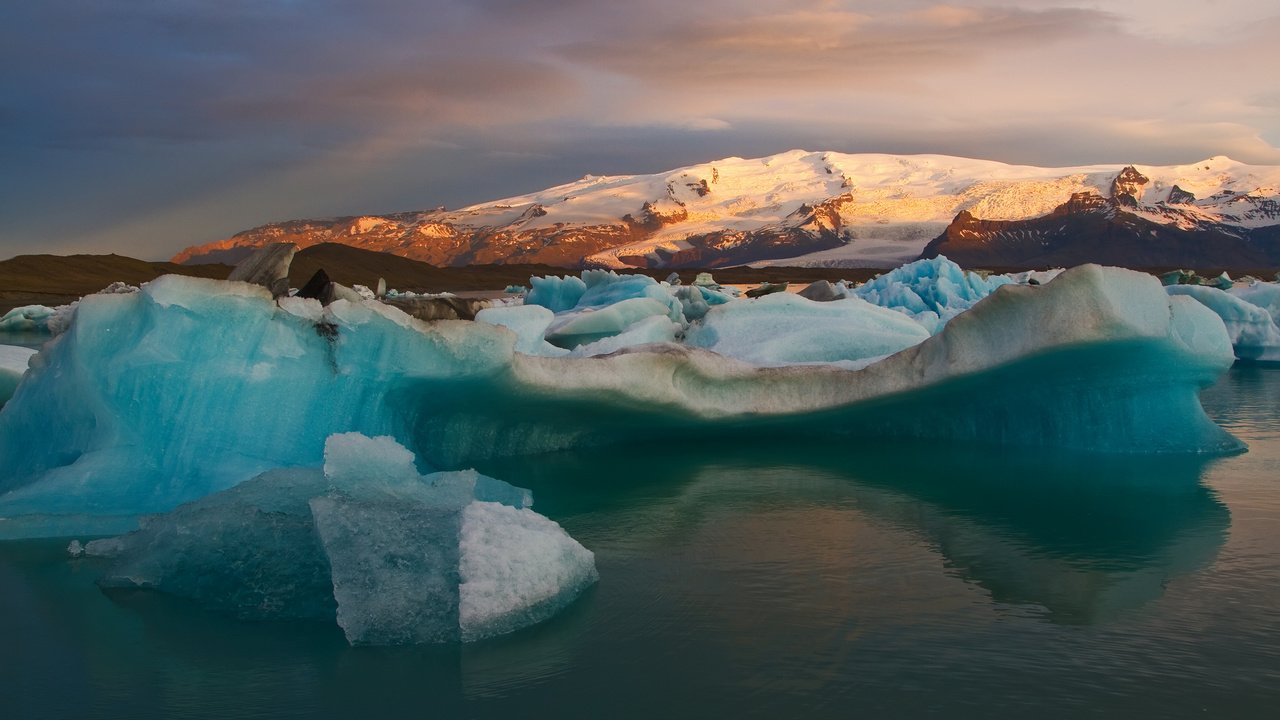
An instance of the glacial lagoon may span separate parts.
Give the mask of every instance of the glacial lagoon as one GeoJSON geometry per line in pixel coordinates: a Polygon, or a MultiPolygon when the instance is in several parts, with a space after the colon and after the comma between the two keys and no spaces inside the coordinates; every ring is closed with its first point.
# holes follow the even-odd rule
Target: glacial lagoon
{"type": "Polygon", "coordinates": [[[466,645],[352,648],[333,624],[240,622],[157,593],[99,591],[97,560],[68,558],[65,539],[0,543],[0,703],[9,718],[444,717],[1044,717],[1269,717],[1280,696],[1280,368],[1239,364],[1201,396],[1210,417],[1250,446],[1247,453],[1222,457],[1112,457],[931,444],[763,442],[633,446],[492,461],[478,469],[534,491],[537,509],[594,552],[601,579],[558,617],[513,634],[466,645]]]}

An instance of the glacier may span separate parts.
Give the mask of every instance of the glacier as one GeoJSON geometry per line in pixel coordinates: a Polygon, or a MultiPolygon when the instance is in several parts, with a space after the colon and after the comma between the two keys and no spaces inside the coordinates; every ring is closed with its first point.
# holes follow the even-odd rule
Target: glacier
{"type": "Polygon", "coordinates": [[[99,584],[108,591],[143,588],[189,599],[208,609],[252,620],[298,619],[337,622],[352,645],[403,645],[477,640],[508,633],[549,618],[598,580],[593,554],[571,538],[558,524],[530,510],[531,493],[472,471],[418,474],[413,454],[392,439],[349,433],[330,436],[325,444],[323,468],[276,469],[162,515],[148,516],[140,529],[121,536],[71,544],[72,553],[105,560],[109,565],[99,584]]]}
{"type": "MultiPolygon", "coordinates": [[[[788,437],[824,437],[850,448],[881,437],[1118,453],[1209,453],[1238,451],[1244,446],[1206,418],[1196,395],[1234,362],[1231,340],[1220,317],[1192,298],[1172,297],[1148,274],[1081,265],[1040,286],[1005,283],[957,314],[952,300],[927,290],[928,274],[950,270],[936,263],[899,280],[950,318],[938,328],[912,327],[912,316],[856,300],[819,303],[782,295],[709,304],[701,321],[687,318],[677,287],[605,273],[536,283],[560,310],[532,305],[481,312],[481,321],[420,321],[376,300],[273,300],[268,290],[244,283],[165,276],[132,293],[88,296],[78,304],[70,329],[46,343],[0,416],[0,537],[108,534],[133,530],[139,517],[218,493],[271,470],[319,465],[329,436],[349,432],[391,437],[415,455],[419,472],[477,467],[490,459],[620,443],[775,442],[788,437]],[[569,353],[545,342],[556,323],[582,323],[598,315],[569,353]],[[806,335],[801,326],[820,316],[829,328],[806,335]],[[615,309],[625,302],[645,309],[633,317],[615,309]],[[791,328],[773,303],[795,312],[791,328]]],[[[966,275],[967,291],[948,278],[947,293],[962,298],[985,290],[966,275]]]]}

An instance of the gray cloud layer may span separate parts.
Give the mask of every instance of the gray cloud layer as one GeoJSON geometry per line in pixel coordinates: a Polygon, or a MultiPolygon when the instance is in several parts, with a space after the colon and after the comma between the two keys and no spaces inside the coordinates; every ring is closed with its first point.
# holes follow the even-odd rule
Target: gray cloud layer
{"type": "Polygon", "coordinates": [[[364,0],[142,0],[110,4],[85,0],[45,0],[0,8],[0,257],[35,250],[113,250],[155,257],[273,219],[455,205],[526,191],[589,173],[651,172],[731,154],[747,156],[803,147],[851,151],[940,152],[1046,165],[1106,161],[1180,162],[1222,152],[1251,162],[1280,162],[1276,34],[1280,19],[1260,4],[1229,0],[1213,3],[1138,0],[1122,3],[1040,0],[1010,4],[976,0],[943,5],[917,1],[825,2],[648,0],[608,4],[577,0],[364,0]]]}

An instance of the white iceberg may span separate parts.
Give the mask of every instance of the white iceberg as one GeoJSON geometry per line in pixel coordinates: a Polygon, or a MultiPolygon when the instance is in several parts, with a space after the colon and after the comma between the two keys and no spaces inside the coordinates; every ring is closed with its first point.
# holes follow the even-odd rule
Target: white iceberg
{"type": "Polygon", "coordinates": [[[849,298],[827,302],[816,302],[790,293],[777,293],[755,299],[738,301],[711,308],[701,322],[691,326],[686,336],[687,345],[710,350],[724,356],[763,366],[776,366],[803,363],[843,364],[847,367],[860,367],[866,361],[883,357],[920,343],[931,335],[924,327],[903,314],[874,305],[858,298],[849,298]]]}
{"type": "Polygon", "coordinates": [[[1242,360],[1269,362],[1280,362],[1280,330],[1272,313],[1268,311],[1267,304],[1276,300],[1278,296],[1267,291],[1266,285],[1261,283],[1243,292],[1225,291],[1215,287],[1200,285],[1172,285],[1165,288],[1171,296],[1187,296],[1195,299],[1216,313],[1223,321],[1229,334],[1236,357],[1242,360]]]}

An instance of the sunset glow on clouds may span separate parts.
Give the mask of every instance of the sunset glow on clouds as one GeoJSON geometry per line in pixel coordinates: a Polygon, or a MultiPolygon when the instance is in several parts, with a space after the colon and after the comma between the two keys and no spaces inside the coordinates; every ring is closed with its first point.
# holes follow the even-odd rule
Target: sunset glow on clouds
{"type": "Polygon", "coordinates": [[[847,152],[935,152],[1049,166],[1101,162],[1179,163],[1219,154],[1254,163],[1280,163],[1279,9],[1244,0],[1092,2],[754,2],[647,0],[607,4],[576,0],[472,0],[453,2],[298,0],[158,0],[108,4],[83,0],[49,0],[0,8],[0,155],[0,254],[110,250],[153,258],[271,220],[460,205],[540,188],[584,175],[652,172],[729,155],[760,156],[796,147],[847,152]]]}

